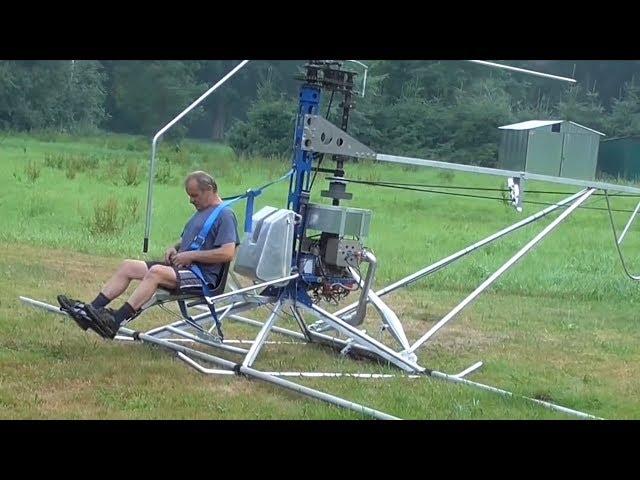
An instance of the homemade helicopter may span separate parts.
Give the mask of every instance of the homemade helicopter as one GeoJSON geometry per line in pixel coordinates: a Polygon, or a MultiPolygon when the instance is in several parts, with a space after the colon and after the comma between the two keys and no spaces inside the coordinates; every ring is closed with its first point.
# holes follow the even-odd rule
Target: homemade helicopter
{"type": "MultiPolygon", "coordinates": [[[[475,387],[507,396],[517,396],[507,391],[465,378],[481,367],[483,362],[478,362],[458,373],[448,374],[420,365],[416,353],[446,325],[581,206],[598,190],[640,194],[640,189],[621,185],[520,171],[482,167],[377,153],[347,133],[355,96],[365,92],[367,66],[357,61],[310,61],[304,65],[295,127],[291,170],[278,180],[225,200],[229,203],[246,200],[244,235],[233,266],[227,265],[218,286],[204,295],[200,290],[181,295],[161,290],[142,309],[177,301],[183,319],[142,333],[122,326],[115,338],[120,341],[151,343],[172,350],[186,363],[204,374],[217,375],[243,375],[264,381],[377,418],[392,419],[391,415],[291,381],[291,377],[337,377],[386,378],[394,375],[314,372],[265,372],[253,367],[272,332],[289,336],[297,342],[327,345],[344,355],[375,360],[395,367],[409,378],[430,377],[475,387]],[[353,198],[347,190],[346,164],[354,158],[499,176],[507,179],[511,204],[520,211],[525,180],[538,180],[580,187],[580,191],[375,292],[372,288],[378,260],[366,246],[372,215],[370,210],[342,206],[339,202],[353,198]],[[557,210],[563,210],[556,218],[419,338],[410,342],[398,316],[381,298],[436,272],[473,252],[523,227],[546,217],[557,210]],[[286,208],[265,207],[254,213],[254,199],[275,182],[287,180],[289,184],[286,208]],[[246,341],[248,348],[224,338],[221,325],[229,320],[258,328],[255,338],[246,341]],[[339,125],[335,125],[319,113],[322,95],[341,96],[339,125]],[[369,307],[377,314],[380,328],[391,335],[385,342],[375,338],[362,329],[369,307]],[[329,186],[320,196],[331,200],[331,205],[310,202],[310,197],[317,173],[328,173],[329,186]],[[322,302],[335,303],[359,289],[358,300],[331,313],[321,306],[322,302]],[[364,68],[361,92],[356,91],[356,72],[346,67],[346,62],[353,62],[364,68]],[[271,311],[265,322],[250,318],[248,313],[265,306],[271,311]],[[284,314],[293,319],[298,331],[276,325],[284,314]],[[238,357],[235,361],[202,351],[204,347],[238,357]],[[326,154],[336,163],[333,168],[322,168],[321,163],[326,154]],[[254,284],[243,288],[237,274],[250,280],[254,284]],[[361,264],[367,264],[366,275],[360,273],[361,264]],[[210,368],[199,362],[207,362],[220,368],[210,368]],[[195,343],[201,350],[186,345],[195,343]]],[[[152,142],[143,251],[148,252],[152,216],[156,145],[161,136],[248,63],[244,60],[156,134],[152,142]]],[[[592,415],[535,398],[521,397],[551,409],[584,418],[597,418],[592,415]]],[[[472,61],[479,64],[569,82],[576,80],[483,61],[472,61]]],[[[25,303],[63,314],[58,307],[20,296],[25,303]]],[[[639,203],[617,241],[619,246],[640,208],[639,203]]]]}

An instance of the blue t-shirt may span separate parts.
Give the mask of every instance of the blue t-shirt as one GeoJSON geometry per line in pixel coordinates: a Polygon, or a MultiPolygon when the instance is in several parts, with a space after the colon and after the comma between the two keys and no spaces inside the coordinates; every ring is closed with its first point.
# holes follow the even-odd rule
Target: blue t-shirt
{"type": "MultiPolygon", "coordinates": [[[[226,207],[219,214],[212,228],[206,238],[201,250],[207,250],[218,248],[227,243],[235,243],[236,247],[240,243],[237,228],[237,221],[234,212],[230,207],[226,207]]],[[[204,224],[210,215],[217,206],[212,206],[204,210],[196,212],[184,227],[181,237],[181,243],[179,251],[188,251],[191,244],[200,232],[204,224]]],[[[200,268],[206,280],[216,286],[222,268],[222,264],[211,264],[197,263],[196,265],[200,268]]]]}

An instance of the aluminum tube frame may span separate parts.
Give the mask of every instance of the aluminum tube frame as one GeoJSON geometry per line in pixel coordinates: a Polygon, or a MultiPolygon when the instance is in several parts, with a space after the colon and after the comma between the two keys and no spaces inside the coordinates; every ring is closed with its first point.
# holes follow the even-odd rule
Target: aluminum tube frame
{"type": "Polygon", "coordinates": [[[414,362],[404,357],[390,348],[373,338],[369,336],[332,314],[322,309],[316,305],[309,307],[305,305],[298,306],[310,311],[319,316],[323,320],[347,336],[353,338],[357,343],[361,343],[367,346],[373,351],[388,361],[394,364],[403,370],[415,373],[423,372],[425,369],[414,362]]]}
{"type": "Polygon", "coordinates": [[[268,286],[293,280],[299,277],[298,273],[291,275],[274,280],[269,281],[236,290],[230,292],[224,293],[214,297],[204,297],[209,301],[216,302],[227,298],[236,295],[248,292],[254,290],[263,288],[268,286]]]}
{"type": "MultiPolygon", "coordinates": [[[[237,347],[231,346],[205,339],[199,337],[190,333],[174,327],[168,326],[166,330],[172,332],[175,334],[199,343],[233,353],[246,355],[249,350],[237,347]]],[[[165,339],[168,341],[173,341],[170,339],[165,339]]]]}
{"type": "MultiPolygon", "coordinates": [[[[262,372],[246,366],[239,366],[239,372],[249,377],[253,377],[264,382],[271,383],[325,402],[363,414],[377,419],[386,420],[400,420],[399,418],[371,408],[341,398],[330,394],[288,381],[270,374],[262,372]]],[[[210,369],[206,369],[191,359],[186,355],[182,354],[180,358],[197,370],[203,373],[211,373],[210,369]]],[[[214,370],[217,375],[221,372],[214,370]]]]}
{"type": "Polygon", "coordinates": [[[402,164],[406,164],[438,168],[459,171],[492,175],[498,176],[519,178],[522,180],[536,180],[548,182],[588,188],[592,188],[636,194],[640,194],[639,188],[607,183],[558,177],[554,176],[530,173],[521,171],[515,171],[468,165],[440,161],[421,159],[410,157],[398,156],[378,153],[375,158],[379,161],[402,164]]]}
{"type": "Polygon", "coordinates": [[[496,281],[499,277],[513,266],[546,236],[551,232],[563,221],[569,216],[585,201],[597,190],[592,187],[576,200],[551,223],[546,227],[495,272],[491,275],[479,286],[417,341],[411,347],[409,351],[414,352],[425,342],[461,311],[468,306],[489,286],[496,281]]]}
{"type": "MultiPolygon", "coordinates": [[[[351,318],[350,325],[358,326],[362,324],[366,315],[367,303],[368,294],[374,277],[377,266],[377,259],[371,252],[365,251],[364,254],[364,259],[369,265],[360,297],[355,315],[351,318]]],[[[360,277],[356,280],[360,283],[360,277]]]]}
{"type": "MultiPolygon", "coordinates": [[[[413,379],[421,378],[424,379],[429,377],[426,375],[410,375],[359,373],[325,372],[287,372],[270,371],[262,373],[278,377],[316,378],[337,378],[346,377],[366,379],[408,378],[413,379]]],[[[207,368],[199,364],[180,352],[178,352],[178,356],[185,361],[190,360],[189,364],[203,373],[207,374],[234,373],[228,370],[221,371],[217,369],[213,369],[207,368]]]]}
{"type": "Polygon", "coordinates": [[[65,312],[59,309],[60,308],[50,304],[32,299],[28,297],[20,296],[19,295],[19,299],[24,303],[33,307],[43,309],[50,312],[65,316],[70,316],[65,312]]]}
{"type": "Polygon", "coordinates": [[[214,91],[218,88],[249,62],[249,60],[244,60],[235,67],[214,85],[191,104],[160,130],[156,134],[153,138],[150,165],[147,198],[147,206],[143,252],[147,254],[148,248],[148,242],[150,234],[151,222],[151,216],[153,205],[152,201],[154,180],[155,166],[156,145],[159,138],[190,111],[214,91]]]}
{"type": "Polygon", "coordinates": [[[548,402],[517,394],[498,388],[476,382],[457,376],[449,375],[438,371],[432,370],[430,374],[431,377],[475,387],[484,390],[502,395],[531,401],[541,406],[564,413],[577,416],[582,418],[602,420],[602,418],[598,417],[579,411],[548,402]]]}
{"type": "MultiPolygon", "coordinates": [[[[374,293],[379,297],[381,297],[398,289],[408,285],[422,278],[438,271],[442,268],[447,266],[453,262],[482,247],[518,229],[528,225],[542,218],[568,203],[572,202],[586,191],[586,188],[575,194],[524,219],[501,230],[441,260],[397,281],[390,285],[374,293]]],[[[357,302],[355,302],[335,312],[335,316],[342,316],[355,310],[357,306],[357,302]]]]}
{"type": "MultiPolygon", "coordinates": [[[[271,329],[275,332],[292,337],[302,340],[308,340],[303,334],[282,327],[274,326],[271,329]]],[[[229,315],[229,319],[230,318],[241,323],[253,326],[260,327],[264,326],[264,322],[236,315],[229,315]]]]}
{"type": "Polygon", "coordinates": [[[251,367],[260,351],[272,328],[278,317],[278,313],[282,307],[282,302],[278,302],[259,332],[244,359],[242,363],[243,367],[251,367]]]}
{"type": "MultiPolygon", "coordinates": [[[[376,293],[368,289],[367,299],[373,304],[379,314],[385,325],[389,327],[389,331],[393,336],[405,350],[409,349],[410,345],[400,321],[394,311],[382,301],[376,293]]],[[[362,281],[359,275],[352,267],[348,267],[349,272],[358,283],[362,286],[362,281]]],[[[342,319],[351,324],[346,316],[342,319]]],[[[358,304],[359,309],[360,304],[358,304]]]]}
{"type": "Polygon", "coordinates": [[[640,203],[639,201],[628,221],[623,231],[617,241],[617,243],[619,246],[622,242],[628,230],[635,219],[637,214],[640,209],[640,203]]]}
{"type": "Polygon", "coordinates": [[[295,305],[291,304],[290,307],[293,316],[301,330],[302,334],[303,334],[307,342],[311,342],[312,340],[307,326],[305,322],[303,317],[297,309],[295,305]]]}
{"type": "MultiPolygon", "coordinates": [[[[264,297],[258,302],[251,301],[243,302],[238,302],[232,305],[229,312],[240,312],[256,308],[256,305],[261,306],[270,302],[270,298],[264,297]]],[[[203,313],[194,317],[195,323],[202,326],[202,323],[211,319],[211,313],[207,306],[202,306],[203,313]]],[[[163,325],[152,329],[146,332],[148,335],[160,335],[167,325],[163,325]]],[[[174,322],[168,325],[176,328],[184,326],[189,324],[183,319],[174,322]]],[[[200,307],[199,305],[194,308],[200,307]]]]}

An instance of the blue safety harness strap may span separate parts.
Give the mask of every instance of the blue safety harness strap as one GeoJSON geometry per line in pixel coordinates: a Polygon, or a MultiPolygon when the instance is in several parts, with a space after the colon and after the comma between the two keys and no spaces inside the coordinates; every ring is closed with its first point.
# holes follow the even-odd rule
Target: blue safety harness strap
{"type": "MultiPolygon", "coordinates": [[[[289,177],[294,173],[293,169],[283,176],[256,189],[247,191],[246,193],[228,198],[215,208],[204,223],[200,231],[188,247],[188,251],[197,251],[202,249],[206,239],[223,210],[241,199],[247,198],[247,205],[245,219],[245,232],[250,233],[252,229],[252,219],[253,215],[254,199],[262,193],[262,190],[289,177]]],[[[202,283],[202,288],[203,292],[206,297],[213,297],[210,284],[204,276],[200,267],[196,263],[192,263],[188,268],[199,278],[202,283]]],[[[223,336],[219,320],[215,311],[214,305],[207,300],[207,304],[215,321],[219,336],[222,340],[223,336]]],[[[180,303],[181,312],[186,319],[191,320],[186,311],[186,306],[180,303]]]]}
{"type": "MultiPolygon", "coordinates": [[[[200,231],[188,248],[189,251],[197,251],[202,249],[206,239],[223,210],[241,198],[237,198],[223,202],[214,209],[204,223],[200,231]]],[[[206,297],[212,297],[211,284],[206,279],[201,269],[196,263],[192,263],[188,268],[199,278],[202,283],[202,288],[203,292],[206,297]]],[[[218,331],[221,341],[224,337],[222,332],[220,323],[215,310],[215,306],[207,302],[218,331]]]]}

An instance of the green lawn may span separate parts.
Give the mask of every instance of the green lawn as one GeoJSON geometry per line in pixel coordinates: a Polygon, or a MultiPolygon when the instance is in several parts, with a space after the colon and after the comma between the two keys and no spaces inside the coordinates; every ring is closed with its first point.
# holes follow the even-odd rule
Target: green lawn
{"type": "MultiPolygon", "coordinates": [[[[207,377],[194,371],[166,351],[155,347],[108,342],[78,329],[72,321],[21,305],[19,294],[52,303],[59,292],[90,300],[123,257],[144,259],[142,252],[150,142],[140,138],[114,135],[79,139],[61,137],[40,138],[18,135],[0,138],[0,249],[0,414],[0,418],[249,418],[325,419],[360,418],[357,414],[255,381],[231,377],[207,377]]],[[[625,277],[617,256],[606,211],[581,209],[419,351],[420,365],[454,374],[481,359],[486,365],[470,379],[529,396],[548,400],[606,418],[640,418],[638,369],[637,284],[625,277]]],[[[373,210],[371,233],[366,242],[379,260],[376,290],[543,208],[528,204],[520,215],[500,202],[352,185],[353,200],[345,205],[373,210]]],[[[306,379],[299,382],[406,419],[506,419],[571,418],[528,403],[428,378],[415,380],[398,378],[390,380],[336,379],[306,379]]],[[[181,184],[186,172],[201,168],[215,175],[223,196],[236,194],[279,177],[289,169],[288,159],[237,158],[226,146],[187,141],[178,149],[167,143],[160,149],[149,258],[156,258],[179,237],[184,222],[193,212],[181,184]]],[[[411,342],[417,339],[548,223],[547,219],[525,228],[434,275],[385,298],[403,322],[411,342]]],[[[255,366],[263,370],[394,372],[389,367],[341,358],[319,346],[268,345],[255,366]]],[[[350,178],[497,188],[503,186],[502,179],[362,162],[346,167],[350,178]]],[[[255,205],[285,207],[286,181],[264,192],[255,205]]],[[[623,248],[629,267],[637,274],[639,240],[635,226],[629,233],[623,248]]],[[[568,187],[530,182],[525,189],[526,200],[548,202],[562,196],[530,194],[526,190],[577,191],[568,187]]],[[[159,310],[136,321],[135,329],[165,324],[168,314],[159,310]]],[[[247,337],[257,331],[228,323],[227,338],[247,337]]],[[[614,198],[613,208],[634,209],[634,199],[614,198]]],[[[319,191],[328,185],[319,175],[312,201],[320,201],[319,191]]],[[[630,214],[615,213],[619,233],[630,214]]],[[[363,327],[378,336],[372,314],[363,327]]],[[[603,197],[593,197],[588,206],[605,208],[603,197]]],[[[234,208],[242,223],[243,205],[234,208]]],[[[386,333],[380,338],[392,345],[386,333]]]]}

